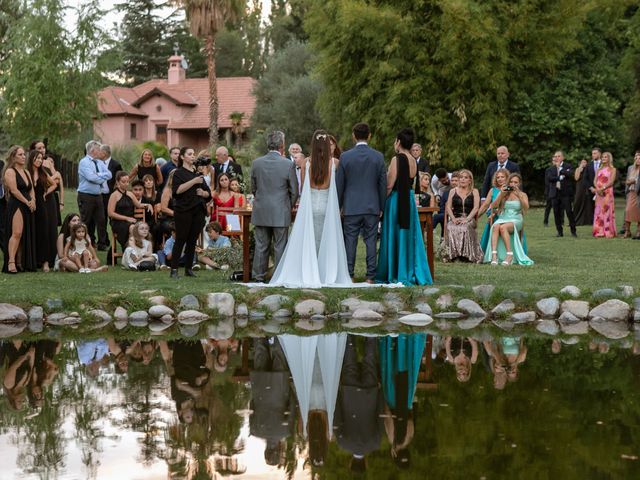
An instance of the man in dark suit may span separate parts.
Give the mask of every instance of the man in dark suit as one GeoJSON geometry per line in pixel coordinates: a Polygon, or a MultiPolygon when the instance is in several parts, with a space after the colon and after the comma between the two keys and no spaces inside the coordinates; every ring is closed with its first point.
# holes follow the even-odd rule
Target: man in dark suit
{"type": "Polygon", "coordinates": [[[254,199],[251,219],[251,223],[254,227],[255,248],[252,269],[252,276],[258,282],[263,282],[267,273],[269,256],[272,241],[274,245],[274,268],[277,268],[286,247],[291,219],[291,211],[299,196],[299,191],[295,165],[284,157],[284,133],[276,131],[269,134],[267,138],[267,145],[269,152],[264,156],[253,161],[251,172],[251,186],[254,199]]]}
{"type": "Polygon", "coordinates": [[[231,178],[236,178],[241,183],[243,183],[243,174],[241,165],[229,157],[228,150],[227,148],[222,146],[216,149],[216,163],[214,166],[215,185],[212,186],[212,189],[216,188],[218,177],[221,173],[226,173],[231,178]]]}
{"type": "Polygon", "coordinates": [[[376,272],[376,244],[379,220],[384,210],[387,195],[386,170],[382,153],[369,147],[368,142],[371,136],[369,126],[365,123],[358,123],[353,128],[352,135],[356,146],[342,154],[336,176],[336,185],[339,202],[343,215],[343,229],[349,274],[353,279],[358,237],[361,233],[366,247],[367,282],[373,283],[376,272]]]}
{"type": "Polygon", "coordinates": [[[422,148],[420,144],[414,143],[412,147],[410,152],[416,160],[417,164],[417,173],[415,178],[414,193],[419,194],[421,193],[420,184],[420,172],[429,173],[429,165],[428,160],[421,157],[422,152],[422,148]]]}
{"type": "Polygon", "coordinates": [[[592,161],[588,165],[585,172],[585,184],[588,185],[588,190],[585,196],[585,202],[589,204],[585,207],[589,213],[590,212],[589,218],[585,219],[589,224],[593,224],[593,214],[595,207],[595,203],[593,199],[595,192],[594,183],[597,171],[600,168],[602,151],[597,147],[592,148],[592,161]]]}
{"type": "Polygon", "coordinates": [[[548,195],[552,202],[557,233],[558,238],[563,236],[563,227],[564,213],[566,213],[570,227],[572,236],[577,237],[576,228],[574,214],[573,216],[572,202],[574,191],[574,174],[572,166],[568,163],[564,161],[564,155],[562,151],[558,151],[553,154],[552,166],[548,167],[545,172],[545,179],[548,189],[548,195]]]}
{"type": "Polygon", "coordinates": [[[486,198],[492,185],[493,176],[498,169],[506,169],[511,173],[520,172],[519,165],[509,159],[509,152],[507,146],[499,146],[496,151],[497,160],[489,163],[485,175],[481,193],[482,201],[486,198]]]}
{"type": "Polygon", "coordinates": [[[348,337],[343,362],[335,414],[336,438],[339,446],[352,454],[351,469],[353,473],[363,473],[366,469],[365,456],[369,453],[379,449],[384,427],[382,416],[384,405],[384,400],[378,379],[377,340],[371,337],[364,337],[364,355],[362,362],[358,362],[355,343],[358,337],[350,334],[348,337]]]}

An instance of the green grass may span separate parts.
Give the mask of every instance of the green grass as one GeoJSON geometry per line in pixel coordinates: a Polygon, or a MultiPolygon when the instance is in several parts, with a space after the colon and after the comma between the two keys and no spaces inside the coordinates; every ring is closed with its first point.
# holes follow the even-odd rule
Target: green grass
{"type": "MultiPolygon", "coordinates": [[[[556,239],[554,226],[542,227],[543,208],[534,208],[525,216],[525,226],[529,247],[529,256],[536,262],[532,267],[476,265],[458,263],[444,264],[436,260],[435,285],[447,290],[449,285],[461,285],[467,289],[478,284],[493,284],[498,288],[488,305],[510,290],[522,290],[533,298],[542,294],[558,294],[561,287],[568,285],[578,285],[587,296],[594,289],[624,285],[640,286],[640,241],[619,238],[613,239],[593,239],[590,227],[579,227],[577,240],[569,236],[556,239]]],[[[182,278],[171,282],[166,271],[142,273],[124,271],[117,266],[104,273],[96,274],[44,273],[26,273],[13,276],[0,274],[0,301],[24,306],[42,305],[50,298],[62,298],[66,310],[92,306],[114,307],[121,304],[131,310],[148,306],[145,297],[138,292],[145,290],[154,290],[175,302],[188,293],[193,293],[203,299],[208,292],[228,291],[250,304],[258,299],[258,294],[251,294],[243,287],[228,281],[228,273],[213,271],[201,271],[195,279],[182,278]]],[[[336,310],[340,299],[352,294],[371,299],[379,297],[382,293],[380,289],[351,291],[327,289],[323,292],[330,310],[336,310]]],[[[66,191],[64,215],[77,209],[75,191],[66,191]]],[[[364,247],[361,243],[358,249],[357,277],[365,277],[364,247]]],[[[397,291],[409,301],[421,295],[421,289],[408,288],[397,291]]],[[[623,218],[623,203],[619,202],[616,213],[619,227],[623,218]]],[[[293,300],[306,296],[303,292],[286,290],[293,300]]],[[[482,220],[478,230],[480,236],[484,224],[482,220]]],[[[105,259],[105,252],[100,252],[103,263],[105,259]]]]}

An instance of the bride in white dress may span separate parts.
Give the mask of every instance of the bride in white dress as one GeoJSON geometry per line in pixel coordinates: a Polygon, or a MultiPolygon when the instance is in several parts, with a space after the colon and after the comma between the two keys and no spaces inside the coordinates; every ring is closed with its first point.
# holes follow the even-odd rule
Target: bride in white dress
{"type": "Polygon", "coordinates": [[[302,191],[294,224],[284,253],[269,284],[271,286],[281,286],[293,288],[339,287],[350,288],[361,285],[352,283],[348,270],[335,178],[338,160],[331,156],[329,135],[321,130],[315,132],[312,139],[312,152],[301,175],[302,191]]]}

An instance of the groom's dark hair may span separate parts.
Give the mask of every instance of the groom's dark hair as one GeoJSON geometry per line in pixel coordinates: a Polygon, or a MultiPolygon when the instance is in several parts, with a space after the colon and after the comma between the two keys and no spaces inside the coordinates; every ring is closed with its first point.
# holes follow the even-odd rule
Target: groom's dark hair
{"type": "Polygon", "coordinates": [[[410,150],[414,142],[414,131],[410,128],[405,128],[398,132],[396,137],[399,142],[401,146],[407,150],[410,150]]]}
{"type": "Polygon", "coordinates": [[[366,123],[358,123],[353,126],[352,132],[354,136],[357,141],[363,140],[367,141],[370,135],[370,126],[366,123]]]}

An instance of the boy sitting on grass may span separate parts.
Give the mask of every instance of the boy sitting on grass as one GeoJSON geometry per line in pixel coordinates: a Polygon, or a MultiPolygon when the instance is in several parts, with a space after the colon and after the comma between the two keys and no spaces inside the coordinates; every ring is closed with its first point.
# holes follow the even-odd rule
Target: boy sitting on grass
{"type": "MultiPolygon", "coordinates": [[[[166,240],[162,250],[158,250],[157,254],[160,265],[160,270],[167,270],[171,268],[170,265],[172,257],[172,250],[175,243],[176,233],[175,228],[175,224],[171,222],[170,226],[171,236],[166,240]]],[[[181,267],[185,266],[185,261],[184,248],[179,262],[179,266],[181,267]]],[[[192,269],[199,270],[201,266],[197,263],[195,255],[194,256],[192,269]]]]}
{"type": "Polygon", "coordinates": [[[231,243],[228,237],[222,235],[223,230],[219,222],[210,222],[205,229],[206,233],[205,242],[205,250],[196,246],[196,252],[198,255],[198,261],[204,264],[207,269],[216,269],[227,270],[230,266],[227,264],[219,265],[214,261],[212,257],[215,249],[231,247],[231,243]]]}

